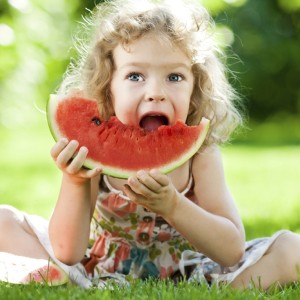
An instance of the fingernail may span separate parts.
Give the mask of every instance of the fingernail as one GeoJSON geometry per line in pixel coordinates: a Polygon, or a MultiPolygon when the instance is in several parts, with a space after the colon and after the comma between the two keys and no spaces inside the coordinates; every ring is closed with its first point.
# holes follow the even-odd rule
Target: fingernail
{"type": "Polygon", "coordinates": [[[69,143],[73,143],[72,144],[77,146],[78,145],[79,145],[78,141],[74,140],[73,140],[69,143]]]}
{"type": "Polygon", "coordinates": [[[158,170],[156,169],[151,169],[150,172],[151,175],[156,175],[158,172],[158,170]]]}
{"type": "Polygon", "coordinates": [[[141,170],[137,172],[137,175],[139,176],[143,176],[147,173],[143,170],[141,170]]]}
{"type": "Polygon", "coordinates": [[[87,153],[88,151],[87,147],[83,146],[81,147],[81,151],[82,151],[87,153]]]}
{"type": "Polygon", "coordinates": [[[129,185],[130,184],[134,184],[137,180],[133,177],[129,177],[128,180],[129,185]]]}

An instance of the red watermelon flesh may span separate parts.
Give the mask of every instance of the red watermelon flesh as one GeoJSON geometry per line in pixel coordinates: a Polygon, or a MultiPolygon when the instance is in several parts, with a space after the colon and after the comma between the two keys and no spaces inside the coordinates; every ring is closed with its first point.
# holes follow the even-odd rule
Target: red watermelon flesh
{"type": "Polygon", "coordinates": [[[21,280],[21,283],[30,283],[35,282],[44,283],[50,286],[62,285],[68,282],[68,280],[69,280],[67,275],[62,269],[55,265],[51,263],[51,265],[49,262],[49,264],[32,271],[25,277],[21,280]]]}
{"type": "Polygon", "coordinates": [[[111,117],[108,121],[104,121],[99,115],[96,102],[93,100],[77,97],[73,97],[63,98],[55,95],[51,95],[47,107],[47,115],[49,126],[53,136],[57,140],[62,137],[66,137],[69,140],[77,140],[81,146],[85,146],[89,149],[88,158],[85,166],[91,168],[98,166],[103,169],[103,173],[112,176],[122,178],[127,178],[142,169],[149,169],[156,168],[164,173],[168,173],[185,162],[193,155],[197,152],[204,140],[208,130],[209,122],[207,119],[203,118],[200,124],[196,126],[188,126],[179,120],[173,125],[166,125],[160,126],[155,130],[145,130],[138,126],[126,125],[122,123],[115,117],[111,117]]]}

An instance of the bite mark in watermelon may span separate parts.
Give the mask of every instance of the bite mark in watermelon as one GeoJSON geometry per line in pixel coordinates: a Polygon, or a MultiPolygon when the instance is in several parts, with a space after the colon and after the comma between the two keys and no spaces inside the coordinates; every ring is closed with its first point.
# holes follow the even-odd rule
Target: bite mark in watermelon
{"type": "Polygon", "coordinates": [[[108,121],[104,121],[99,115],[96,102],[93,100],[77,97],[71,97],[65,98],[55,95],[51,95],[47,105],[47,117],[50,130],[55,140],[65,136],[68,140],[77,140],[80,147],[83,146],[87,147],[89,151],[85,166],[88,168],[101,167],[104,174],[120,178],[127,178],[142,169],[150,169],[155,168],[164,173],[168,173],[181,165],[194,155],[198,150],[202,144],[206,136],[209,125],[209,120],[202,118],[200,124],[195,126],[188,126],[179,120],[173,125],[165,125],[161,126],[156,130],[148,132],[138,126],[126,125],[122,123],[115,117],[111,117],[108,121]]]}

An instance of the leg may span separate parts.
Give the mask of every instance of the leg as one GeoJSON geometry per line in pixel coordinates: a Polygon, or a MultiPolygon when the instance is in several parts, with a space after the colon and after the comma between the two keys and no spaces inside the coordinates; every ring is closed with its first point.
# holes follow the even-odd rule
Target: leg
{"type": "Polygon", "coordinates": [[[243,288],[247,288],[251,284],[258,288],[267,289],[273,284],[277,284],[282,285],[295,282],[299,279],[300,255],[300,235],[290,232],[288,232],[278,237],[271,247],[261,259],[254,265],[250,267],[240,274],[232,283],[232,287],[243,288]]]}
{"type": "Polygon", "coordinates": [[[46,283],[49,285],[59,285],[64,284],[69,281],[67,274],[58,266],[51,261],[50,262],[49,256],[28,224],[23,214],[13,207],[6,205],[0,205],[0,281],[15,283],[22,283],[24,284],[32,282],[46,283]]]}
{"type": "Polygon", "coordinates": [[[0,205],[0,252],[7,252],[12,254],[24,256],[32,258],[39,258],[48,259],[49,256],[40,243],[30,227],[26,221],[23,214],[16,209],[10,206],[6,205],[0,205]]]}

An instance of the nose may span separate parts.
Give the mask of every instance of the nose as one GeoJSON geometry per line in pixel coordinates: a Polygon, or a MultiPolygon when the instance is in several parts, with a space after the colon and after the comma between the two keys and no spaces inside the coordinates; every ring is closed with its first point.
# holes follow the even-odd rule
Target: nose
{"type": "Polygon", "coordinates": [[[163,84],[159,83],[158,80],[152,80],[154,81],[150,82],[147,88],[146,100],[149,101],[151,101],[160,102],[165,100],[165,94],[163,84]]]}
{"type": "Polygon", "coordinates": [[[147,100],[152,101],[161,102],[159,101],[164,101],[165,99],[165,97],[161,95],[152,95],[150,98],[149,96],[147,100]]]}

